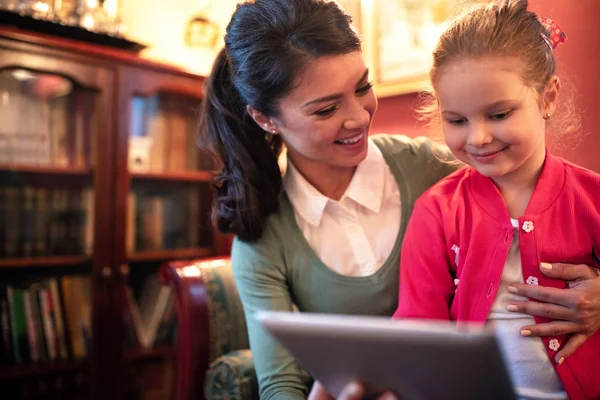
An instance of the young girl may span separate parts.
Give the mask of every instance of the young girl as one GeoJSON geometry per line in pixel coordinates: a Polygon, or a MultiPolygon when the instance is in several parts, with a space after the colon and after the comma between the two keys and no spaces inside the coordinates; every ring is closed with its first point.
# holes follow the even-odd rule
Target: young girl
{"type": "MultiPolygon", "coordinates": [[[[572,262],[598,266],[600,250],[600,176],[549,154],[545,144],[546,125],[555,117],[560,86],[552,49],[566,37],[553,22],[527,11],[527,0],[506,0],[477,8],[457,19],[441,37],[434,54],[434,64],[430,75],[434,91],[434,104],[447,144],[454,155],[468,166],[447,177],[426,192],[416,203],[402,247],[399,305],[394,317],[445,319],[489,323],[496,329],[518,396],[529,399],[600,399],[600,333],[594,333],[568,359],[554,357],[573,332],[559,331],[552,337],[532,337],[530,331],[520,328],[534,322],[531,316],[517,312],[515,303],[523,300],[509,283],[521,281],[531,285],[565,288],[565,282],[549,278],[541,272],[541,261],[572,262]]],[[[540,323],[548,320],[537,316],[535,322],[540,323]]]]}

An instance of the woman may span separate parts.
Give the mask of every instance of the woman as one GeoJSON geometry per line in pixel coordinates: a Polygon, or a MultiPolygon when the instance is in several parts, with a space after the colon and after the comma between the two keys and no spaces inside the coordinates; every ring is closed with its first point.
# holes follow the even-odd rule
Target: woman
{"type": "MultiPolygon", "coordinates": [[[[422,138],[412,140],[401,136],[368,136],[377,103],[362,54],[360,40],[350,24],[350,19],[334,2],[321,0],[258,0],[238,6],[228,26],[224,49],[218,56],[206,85],[206,96],[201,114],[201,129],[205,143],[215,154],[222,167],[215,183],[217,189],[214,218],[220,230],[236,234],[232,252],[234,274],[246,314],[250,341],[262,399],[305,399],[308,391],[295,360],[266,334],[254,318],[256,310],[291,310],[294,304],[302,311],[382,315],[392,315],[397,305],[399,251],[405,228],[415,200],[426,189],[456,168],[442,160],[448,155],[444,149],[422,138]],[[284,142],[287,149],[287,171],[283,179],[277,161],[284,142]]],[[[326,394],[317,384],[312,397],[319,398],[326,394]]]]}

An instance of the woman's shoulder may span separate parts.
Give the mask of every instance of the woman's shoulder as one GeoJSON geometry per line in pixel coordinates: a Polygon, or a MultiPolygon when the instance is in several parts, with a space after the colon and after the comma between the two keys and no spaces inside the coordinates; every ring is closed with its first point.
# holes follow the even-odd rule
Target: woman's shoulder
{"type": "Polygon", "coordinates": [[[416,156],[427,156],[442,155],[452,159],[452,157],[448,149],[445,145],[436,142],[425,136],[410,137],[399,134],[376,134],[371,136],[371,138],[376,145],[381,149],[384,154],[392,154],[400,152],[407,151],[416,156]]]}
{"type": "Polygon", "coordinates": [[[401,167],[409,167],[410,169],[422,167],[429,168],[425,171],[431,171],[440,167],[447,170],[446,174],[462,165],[456,161],[448,147],[423,136],[419,136],[413,138],[402,135],[394,134],[378,134],[372,136],[372,140],[379,148],[388,160],[401,167]]]}

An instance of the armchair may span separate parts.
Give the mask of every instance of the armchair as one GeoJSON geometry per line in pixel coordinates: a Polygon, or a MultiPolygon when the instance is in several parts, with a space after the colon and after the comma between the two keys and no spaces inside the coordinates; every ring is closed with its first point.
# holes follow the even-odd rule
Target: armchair
{"type": "Polygon", "coordinates": [[[258,387],[249,346],[243,309],[234,282],[229,258],[214,258],[191,261],[176,261],[167,263],[160,269],[162,283],[173,287],[178,317],[177,352],[177,367],[175,385],[175,400],[216,399],[258,399],[258,387]]]}

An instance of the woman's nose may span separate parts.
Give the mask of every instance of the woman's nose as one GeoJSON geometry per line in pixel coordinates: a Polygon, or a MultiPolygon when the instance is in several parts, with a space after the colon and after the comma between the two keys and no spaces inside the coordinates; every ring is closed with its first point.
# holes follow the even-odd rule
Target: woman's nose
{"type": "Polygon", "coordinates": [[[349,109],[343,124],[343,127],[348,130],[356,130],[363,129],[367,128],[371,120],[372,116],[367,107],[359,101],[354,101],[352,105],[349,109]]]}

